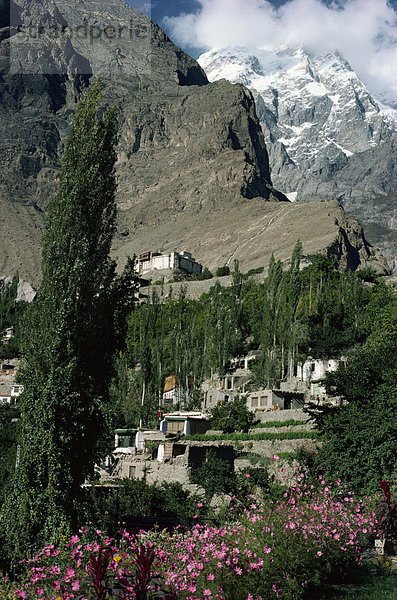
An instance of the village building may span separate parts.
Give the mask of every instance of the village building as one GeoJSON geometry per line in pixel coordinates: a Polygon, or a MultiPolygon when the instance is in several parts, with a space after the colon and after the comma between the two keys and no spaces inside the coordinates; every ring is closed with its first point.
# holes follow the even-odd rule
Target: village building
{"type": "Polygon", "coordinates": [[[160,484],[166,482],[177,482],[190,491],[196,491],[197,486],[190,483],[191,471],[201,466],[208,456],[208,452],[212,452],[216,457],[228,462],[232,471],[234,466],[234,449],[232,445],[210,446],[204,444],[192,445],[178,441],[168,440],[164,438],[158,440],[158,446],[156,451],[143,447],[141,451],[135,450],[120,452],[120,447],[114,450],[114,465],[106,479],[110,481],[126,478],[131,479],[143,479],[149,484],[160,484]]]}
{"type": "Polygon", "coordinates": [[[188,377],[185,383],[185,388],[179,385],[178,378],[176,375],[172,375],[165,378],[162,397],[162,406],[172,405],[178,408],[186,408],[193,398],[193,394],[192,390],[193,384],[192,378],[188,377]]]}
{"type": "Polygon", "coordinates": [[[315,359],[310,357],[302,364],[297,366],[297,379],[304,383],[306,389],[310,390],[310,399],[314,400],[317,396],[321,399],[327,399],[327,393],[323,383],[327,372],[331,372],[336,371],[340,362],[346,360],[345,358],[337,359],[315,359]]]}
{"type": "Polygon", "coordinates": [[[2,344],[6,344],[9,340],[13,338],[15,334],[15,327],[13,326],[7,328],[0,333],[0,343],[2,344]]]}
{"type": "Polygon", "coordinates": [[[251,351],[248,355],[234,358],[229,361],[227,373],[222,378],[215,374],[204,382],[201,387],[203,393],[202,402],[202,410],[208,411],[215,407],[219,402],[230,401],[237,396],[246,395],[247,407],[254,412],[260,419],[260,413],[268,411],[296,409],[300,408],[306,403],[312,401],[317,397],[321,400],[329,400],[324,385],[324,379],[327,372],[335,371],[340,361],[336,359],[317,359],[309,358],[302,364],[296,366],[296,374],[289,376],[276,387],[269,389],[254,387],[252,373],[249,368],[251,361],[261,356],[261,351],[251,351]]]}
{"type": "Polygon", "coordinates": [[[4,361],[0,366],[0,404],[9,404],[16,400],[23,393],[23,386],[15,382],[19,367],[19,359],[11,359],[13,360],[4,361]]]}
{"type": "Polygon", "coordinates": [[[201,412],[194,411],[184,412],[177,411],[172,413],[164,414],[163,419],[160,423],[160,432],[171,434],[177,435],[175,434],[191,435],[205,433],[210,429],[210,424],[207,415],[201,412]]]}
{"type": "Polygon", "coordinates": [[[302,408],[304,404],[304,392],[279,389],[259,389],[248,394],[247,399],[247,407],[257,415],[260,420],[260,413],[270,411],[295,409],[302,408]]]}
{"type": "Polygon", "coordinates": [[[136,271],[141,275],[146,275],[153,279],[157,279],[162,276],[169,277],[176,273],[181,273],[187,275],[200,275],[202,271],[202,265],[196,262],[190,253],[185,251],[181,252],[174,251],[168,254],[164,254],[157,252],[147,252],[140,254],[136,260],[135,265],[136,271]]]}

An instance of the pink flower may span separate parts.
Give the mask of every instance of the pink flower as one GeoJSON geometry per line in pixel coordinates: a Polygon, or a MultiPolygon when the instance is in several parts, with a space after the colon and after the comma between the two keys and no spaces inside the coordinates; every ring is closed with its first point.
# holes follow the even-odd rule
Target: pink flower
{"type": "Polygon", "coordinates": [[[250,474],[246,473],[244,473],[244,477],[249,478],[250,476],[250,474]]]}
{"type": "Polygon", "coordinates": [[[212,593],[210,589],[205,589],[203,592],[203,596],[210,597],[208,596],[212,596],[212,593]]]}
{"type": "Polygon", "coordinates": [[[317,556],[319,556],[319,557],[323,555],[323,552],[319,551],[317,552],[317,556]]]}
{"type": "Polygon", "coordinates": [[[79,542],[80,540],[78,536],[76,535],[74,535],[70,537],[70,540],[69,540],[71,544],[75,544],[79,542]]]}
{"type": "Polygon", "coordinates": [[[72,590],[77,591],[79,591],[80,587],[79,582],[80,581],[76,580],[72,582],[72,590]]]}
{"type": "Polygon", "coordinates": [[[272,460],[278,461],[279,460],[279,456],[275,454],[270,457],[272,460]]]}

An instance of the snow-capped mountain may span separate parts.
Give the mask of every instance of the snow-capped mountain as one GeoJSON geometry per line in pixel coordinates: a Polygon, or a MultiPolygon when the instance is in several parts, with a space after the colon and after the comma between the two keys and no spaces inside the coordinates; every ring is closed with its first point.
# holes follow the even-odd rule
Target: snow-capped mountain
{"type": "Polygon", "coordinates": [[[275,51],[258,50],[254,53],[244,48],[229,48],[207,52],[197,59],[211,81],[224,78],[234,83],[241,83],[252,90],[267,144],[273,184],[293,201],[308,201],[320,198],[336,198],[365,226],[370,240],[382,248],[391,263],[397,253],[397,234],[394,223],[395,213],[395,125],[397,113],[392,107],[380,106],[344,58],[336,52],[320,56],[311,56],[299,47],[275,51]]]}

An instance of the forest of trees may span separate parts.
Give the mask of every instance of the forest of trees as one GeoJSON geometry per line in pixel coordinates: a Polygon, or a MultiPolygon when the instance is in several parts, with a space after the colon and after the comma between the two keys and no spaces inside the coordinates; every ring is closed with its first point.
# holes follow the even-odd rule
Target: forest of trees
{"type": "Polygon", "coordinates": [[[267,276],[263,283],[242,274],[236,261],[232,275],[232,284],[224,288],[218,282],[197,300],[188,299],[182,289],[179,295],[160,303],[158,295],[154,291],[149,303],[138,307],[128,318],[125,351],[116,358],[117,375],[113,384],[113,396],[120,407],[120,417],[126,426],[135,426],[141,419],[149,425],[158,407],[165,377],[176,374],[182,391],[193,385],[193,399],[188,407],[192,408],[200,395],[199,388],[203,380],[215,372],[221,376],[225,373],[230,359],[253,349],[261,349],[261,357],[254,365],[255,385],[270,387],[294,372],[297,362],[304,360],[309,354],[316,357],[340,356],[366,337],[364,309],[371,297],[372,289],[364,283],[361,276],[349,271],[343,273],[336,270],[332,261],[321,255],[312,257],[310,265],[300,270],[302,247],[298,240],[293,253],[289,268],[284,270],[281,262],[271,258],[267,276]]]}

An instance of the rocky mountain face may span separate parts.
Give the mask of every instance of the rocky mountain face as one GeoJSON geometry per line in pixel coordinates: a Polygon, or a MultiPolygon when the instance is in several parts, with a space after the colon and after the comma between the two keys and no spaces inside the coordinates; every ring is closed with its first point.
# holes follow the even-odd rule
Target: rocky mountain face
{"type": "Polygon", "coordinates": [[[83,93],[98,76],[102,76],[106,101],[117,107],[119,127],[117,174],[119,221],[113,252],[121,267],[127,256],[150,250],[190,250],[201,263],[213,268],[237,258],[243,269],[266,265],[273,250],[277,258],[289,257],[299,236],[307,253],[322,252],[333,255],[342,267],[372,265],[381,273],[387,269],[384,260],[367,244],[359,224],[345,216],[336,202],[315,202],[310,212],[304,205],[293,204],[272,185],[267,151],[252,94],[242,86],[224,81],[209,83],[201,67],[172,43],[160,28],[142,13],[133,10],[122,0],[42,0],[38,2],[26,0],[0,0],[0,276],[12,275],[18,268],[21,278],[36,286],[40,283],[40,240],[43,233],[49,200],[56,192],[62,155],[76,104],[83,93]],[[312,227],[312,214],[321,224],[321,235],[312,227]]]}
{"type": "Polygon", "coordinates": [[[382,110],[343,57],[336,53],[312,57],[301,48],[287,48],[274,52],[259,50],[254,54],[243,48],[229,48],[205,53],[198,59],[211,82],[224,78],[234,83],[241,82],[254,93],[258,114],[266,140],[273,183],[293,201],[311,201],[321,198],[335,198],[363,225],[369,240],[380,247],[391,263],[395,262],[397,254],[396,207],[396,140],[393,116],[397,122],[397,110],[382,110]]]}

